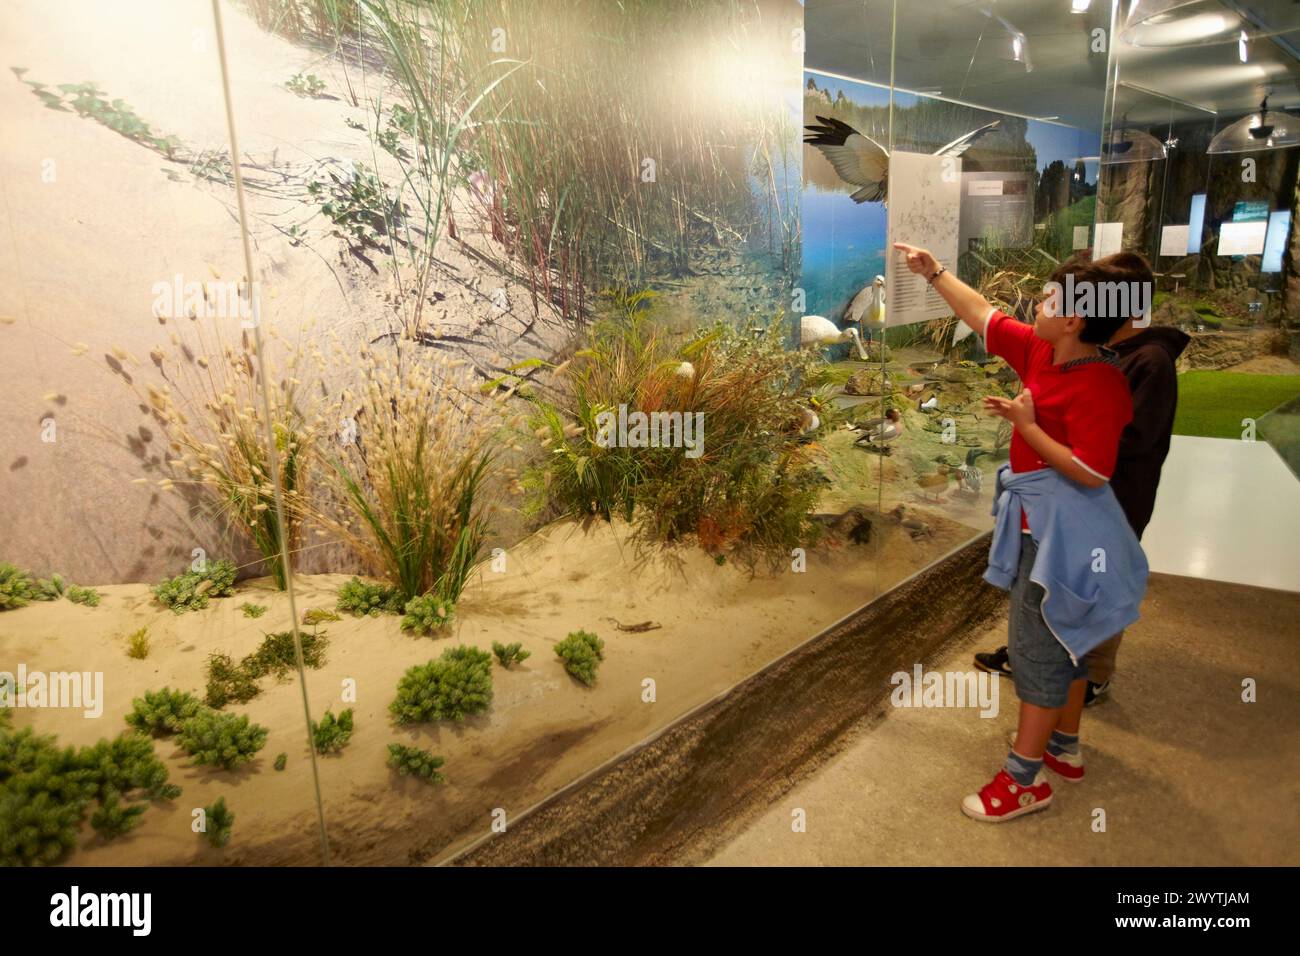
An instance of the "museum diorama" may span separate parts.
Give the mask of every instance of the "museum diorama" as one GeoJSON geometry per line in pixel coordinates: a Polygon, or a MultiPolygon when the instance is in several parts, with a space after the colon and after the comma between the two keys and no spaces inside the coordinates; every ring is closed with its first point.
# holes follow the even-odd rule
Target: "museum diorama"
{"type": "Polygon", "coordinates": [[[982,409],[986,396],[1016,397],[1020,379],[905,262],[893,243],[919,244],[1006,314],[1029,322],[1051,275],[1069,257],[1138,251],[1155,269],[1146,318],[1184,332],[1175,434],[1267,442],[1300,475],[1300,210],[1300,15],[1287,3],[992,0],[988,3],[798,0],[133,0],[122,8],[65,0],[21,0],[0,12],[6,134],[0,145],[5,251],[0,260],[0,370],[5,386],[0,554],[0,863],[7,865],[368,865],[445,863],[984,534],[1013,427],[982,409]]]}

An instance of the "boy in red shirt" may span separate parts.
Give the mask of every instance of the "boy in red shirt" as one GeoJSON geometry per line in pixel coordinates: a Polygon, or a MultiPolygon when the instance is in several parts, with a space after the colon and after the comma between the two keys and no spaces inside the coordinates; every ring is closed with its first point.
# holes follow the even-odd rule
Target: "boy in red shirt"
{"type": "MultiPolygon", "coordinates": [[[[939,264],[927,250],[897,242],[911,272],[924,276],[951,306],[956,316],[984,337],[988,352],[1002,356],[1021,378],[1023,388],[1015,400],[992,395],[984,400],[985,409],[1014,425],[1009,464],[1015,474],[1049,468],[1090,489],[1104,486],[1114,471],[1121,433],[1133,417],[1129,388],[1123,373],[1099,349],[1130,316],[1078,315],[1059,297],[1067,275],[1073,276],[1072,290],[1110,278],[1105,269],[1088,262],[1066,262],[1052,276],[1059,294],[1038,303],[1033,326],[1016,322],[939,264]]],[[[1043,588],[1029,579],[1038,547],[1023,516],[1019,573],[1011,589],[1008,645],[1016,691],[1021,700],[1018,732],[1002,769],[987,786],[964,799],[961,810],[978,821],[1001,822],[1048,806],[1053,793],[1042,772],[1044,766],[1068,778],[1078,751],[1078,732],[1086,691],[1086,664],[1075,661],[1042,619],[1043,588]]]]}

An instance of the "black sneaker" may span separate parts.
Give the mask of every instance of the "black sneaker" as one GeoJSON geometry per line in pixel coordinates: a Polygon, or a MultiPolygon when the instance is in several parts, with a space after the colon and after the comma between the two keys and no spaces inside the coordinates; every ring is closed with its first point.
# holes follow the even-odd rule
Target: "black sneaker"
{"type": "Polygon", "coordinates": [[[1106,681],[1098,684],[1089,681],[1087,685],[1085,700],[1085,707],[1091,706],[1100,701],[1103,697],[1107,695],[1110,689],[1110,681],[1106,681]]]}
{"type": "Polygon", "coordinates": [[[1009,657],[1006,645],[993,652],[979,652],[974,655],[975,666],[982,671],[999,674],[1006,677],[1012,677],[1012,672],[1009,662],[1009,657]]]}

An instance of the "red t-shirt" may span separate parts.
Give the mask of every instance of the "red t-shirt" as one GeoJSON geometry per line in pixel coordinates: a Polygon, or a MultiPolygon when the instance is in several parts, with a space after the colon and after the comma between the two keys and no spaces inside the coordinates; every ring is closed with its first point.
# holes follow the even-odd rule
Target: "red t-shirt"
{"type": "MultiPolygon", "coordinates": [[[[986,351],[1004,358],[1033,396],[1036,422],[1048,436],[1070,448],[1075,462],[1098,477],[1108,480],[1114,471],[1121,434],[1133,417],[1129,386],[1123,372],[1107,359],[1083,359],[1056,365],[1052,363],[1053,351],[1051,344],[1035,335],[1032,327],[994,309],[985,326],[986,351]]],[[[1016,429],[1010,443],[1010,465],[1013,472],[1022,473],[1048,467],[1016,429]]]]}

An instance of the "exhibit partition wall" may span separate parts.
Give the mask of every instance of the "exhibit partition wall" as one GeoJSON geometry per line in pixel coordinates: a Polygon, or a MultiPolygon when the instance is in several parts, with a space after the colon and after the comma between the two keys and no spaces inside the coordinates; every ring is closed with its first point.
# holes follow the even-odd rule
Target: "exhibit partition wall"
{"type": "MultiPolygon", "coordinates": [[[[1188,69],[1206,54],[1144,46],[1125,5],[1083,0],[896,3],[777,0],[135,0],[129,14],[76,0],[21,0],[0,12],[5,135],[0,143],[0,377],[6,385],[0,436],[0,864],[417,864],[445,862],[713,700],[989,530],[995,471],[1008,457],[1010,426],[980,412],[984,395],[1016,395],[1019,380],[892,251],[894,241],[923,246],[1008,314],[1027,321],[1051,271],[1069,256],[1136,248],[1157,266],[1153,321],[1186,328],[1194,370],[1287,360],[1296,170],[1291,121],[1298,61],[1277,32],[1250,26],[1243,71],[1188,69]]],[[[1228,387],[1217,409],[1240,420],[1241,394],[1228,387]]]]}

